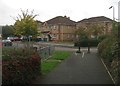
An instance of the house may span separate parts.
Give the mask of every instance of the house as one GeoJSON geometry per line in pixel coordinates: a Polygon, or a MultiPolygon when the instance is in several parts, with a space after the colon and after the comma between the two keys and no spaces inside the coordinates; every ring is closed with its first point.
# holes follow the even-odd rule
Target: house
{"type": "MultiPolygon", "coordinates": [[[[96,25],[100,26],[100,29],[102,29],[102,33],[97,35],[109,34],[110,33],[112,28],[113,20],[110,19],[104,16],[93,17],[86,19],[84,19],[80,21],[76,22],[72,20],[70,20],[70,18],[66,16],[58,16],[56,17],[55,17],[49,20],[44,22],[40,22],[40,25],[38,29],[40,31],[41,35],[40,37],[43,38],[47,38],[48,40],[61,41],[74,41],[75,37],[76,39],[75,31],[80,27],[81,27],[85,28],[89,30],[92,27],[90,26],[96,25]]],[[[91,37],[94,37],[94,35],[91,35],[91,37]]]]}
{"type": "MultiPolygon", "coordinates": [[[[96,17],[92,17],[87,19],[84,19],[80,21],[78,21],[76,26],[77,28],[82,27],[87,29],[91,28],[89,27],[93,25],[97,25],[101,26],[101,28],[103,31],[102,35],[103,34],[109,34],[111,32],[113,20],[110,19],[104,16],[100,16],[96,17]]],[[[101,34],[100,33],[100,35],[101,35],[101,34]]]]}
{"type": "Polygon", "coordinates": [[[74,35],[76,28],[76,22],[71,20],[70,19],[70,18],[66,16],[62,17],[64,16],[58,16],[56,17],[44,22],[39,28],[40,32],[45,35],[42,35],[46,37],[47,35],[49,39],[51,36],[52,40],[57,41],[73,41],[74,37],[75,39],[75,33],[74,35]]]}

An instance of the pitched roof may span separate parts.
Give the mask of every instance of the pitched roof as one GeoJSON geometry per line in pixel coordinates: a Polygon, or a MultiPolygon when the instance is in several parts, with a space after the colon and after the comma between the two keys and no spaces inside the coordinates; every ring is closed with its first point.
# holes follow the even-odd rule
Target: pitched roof
{"type": "Polygon", "coordinates": [[[77,22],[77,23],[84,22],[112,22],[113,20],[104,16],[100,16],[98,17],[92,17],[87,19],[83,19],[83,20],[77,22]]]}
{"type": "Polygon", "coordinates": [[[63,16],[65,17],[61,16],[57,16],[57,17],[51,19],[47,21],[46,20],[47,24],[52,24],[52,25],[56,24],[69,25],[76,25],[76,22],[69,19],[69,17],[63,16]]]}
{"type": "Polygon", "coordinates": [[[44,23],[38,20],[35,21],[38,23],[44,23]]]}

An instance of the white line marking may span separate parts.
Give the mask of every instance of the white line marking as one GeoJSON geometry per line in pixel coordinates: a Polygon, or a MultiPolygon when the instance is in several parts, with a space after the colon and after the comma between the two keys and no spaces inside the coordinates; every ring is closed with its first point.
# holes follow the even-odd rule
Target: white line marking
{"type": "Polygon", "coordinates": [[[104,66],[108,73],[114,84],[115,84],[115,82],[113,78],[105,64],[103,60],[102,61],[102,57],[101,60],[104,66]]]}
{"type": "Polygon", "coordinates": [[[84,56],[84,51],[82,54],[82,59],[84,56]]]}
{"type": "Polygon", "coordinates": [[[76,55],[77,55],[76,51],[75,54],[76,55]]]}

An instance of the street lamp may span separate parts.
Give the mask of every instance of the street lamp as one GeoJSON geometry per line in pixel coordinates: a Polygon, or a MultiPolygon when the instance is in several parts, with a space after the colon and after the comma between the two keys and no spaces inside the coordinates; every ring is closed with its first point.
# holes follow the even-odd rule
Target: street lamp
{"type": "Polygon", "coordinates": [[[120,22],[120,0],[118,3],[118,22],[120,22]]]}
{"type": "Polygon", "coordinates": [[[115,10],[114,6],[110,6],[112,7],[109,7],[109,9],[113,8],[113,21],[112,26],[112,30],[114,30],[115,24],[115,10]]]}
{"type": "Polygon", "coordinates": [[[114,6],[110,6],[112,7],[109,7],[109,9],[113,8],[113,22],[115,20],[115,16],[114,18],[115,14],[115,11],[114,6]]]}

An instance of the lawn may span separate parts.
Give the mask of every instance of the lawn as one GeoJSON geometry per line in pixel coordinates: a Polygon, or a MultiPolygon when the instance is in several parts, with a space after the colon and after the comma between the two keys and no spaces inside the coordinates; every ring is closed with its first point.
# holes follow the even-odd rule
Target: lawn
{"type": "Polygon", "coordinates": [[[41,66],[42,70],[41,68],[42,72],[43,75],[48,73],[55,68],[58,64],[62,62],[62,60],[63,60],[70,56],[71,53],[68,51],[55,51],[51,57],[47,60],[42,62],[41,66]]]}
{"type": "Polygon", "coordinates": [[[68,51],[55,51],[51,58],[52,59],[60,60],[64,60],[66,58],[70,55],[70,52],[68,51]]]}

